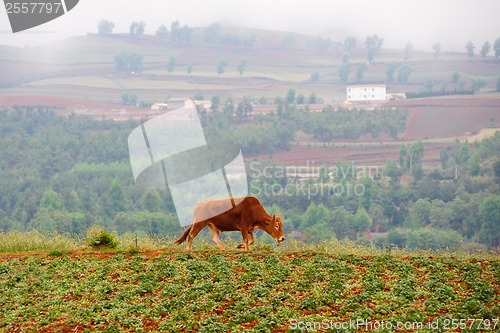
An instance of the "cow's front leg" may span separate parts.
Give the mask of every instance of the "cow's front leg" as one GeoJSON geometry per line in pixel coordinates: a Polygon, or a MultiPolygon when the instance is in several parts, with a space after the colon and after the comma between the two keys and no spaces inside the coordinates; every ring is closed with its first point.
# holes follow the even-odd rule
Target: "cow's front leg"
{"type": "Polygon", "coordinates": [[[254,243],[255,239],[254,238],[253,231],[248,231],[250,230],[246,231],[247,238],[245,238],[245,232],[243,231],[241,231],[244,242],[244,244],[240,244],[236,247],[239,248],[245,248],[246,251],[249,251],[249,246],[254,243]]]}
{"type": "Polygon", "coordinates": [[[249,236],[250,232],[247,230],[241,230],[242,236],[244,242],[243,244],[239,244],[237,248],[245,248],[245,251],[249,252],[249,238],[254,236],[249,236]]]}

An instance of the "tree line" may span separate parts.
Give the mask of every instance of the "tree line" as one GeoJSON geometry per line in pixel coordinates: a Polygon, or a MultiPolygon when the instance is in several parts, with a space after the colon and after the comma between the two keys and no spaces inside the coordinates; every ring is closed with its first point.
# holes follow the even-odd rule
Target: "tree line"
{"type": "MultiPolygon", "coordinates": [[[[333,164],[322,166],[316,178],[303,179],[283,173],[283,166],[272,164],[247,165],[250,192],[258,196],[271,213],[282,213],[287,238],[293,234],[301,240],[317,241],[334,237],[338,239],[348,238],[362,242],[370,242],[364,232],[390,232],[386,236],[372,239],[376,244],[428,248],[444,246],[458,246],[464,242],[476,242],[477,246],[500,247],[500,195],[499,183],[500,175],[500,132],[472,148],[468,143],[452,144],[441,152],[441,168],[425,171],[422,164],[424,146],[419,142],[400,146],[398,159],[390,162],[380,171],[370,175],[349,162],[337,161],[333,164]],[[267,168],[265,172],[255,172],[259,168],[267,168]]],[[[131,131],[139,125],[137,121],[124,122],[98,121],[85,117],[61,117],[43,107],[25,108],[17,107],[13,110],[0,110],[0,143],[9,149],[0,150],[0,230],[5,231],[15,229],[65,232],[82,234],[91,225],[98,224],[118,233],[132,232],[177,235],[180,229],[169,191],[141,188],[134,183],[129,161],[127,139],[131,131]]],[[[345,110],[327,110],[320,114],[308,114],[290,102],[292,93],[284,97],[283,113],[249,119],[244,115],[252,105],[250,101],[220,103],[216,111],[205,114],[205,131],[208,141],[226,139],[239,142],[247,154],[268,154],[290,147],[294,132],[317,117],[319,123],[328,123],[332,118],[352,122],[345,110]]],[[[358,110],[356,121],[372,119],[358,110]]],[[[396,115],[386,114],[391,119],[396,115]]]]}

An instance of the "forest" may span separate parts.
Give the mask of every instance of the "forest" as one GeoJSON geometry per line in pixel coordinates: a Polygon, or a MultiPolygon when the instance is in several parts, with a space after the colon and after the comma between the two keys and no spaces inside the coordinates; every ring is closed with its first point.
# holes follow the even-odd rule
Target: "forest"
{"type": "MultiPolygon", "coordinates": [[[[466,142],[451,144],[441,152],[441,166],[432,170],[423,168],[421,160],[425,147],[419,141],[399,147],[399,160],[389,161],[377,174],[367,174],[348,161],[337,161],[336,166],[321,166],[317,178],[301,179],[286,174],[284,167],[273,163],[256,161],[255,156],[290,148],[295,131],[300,130],[326,142],[341,138],[355,138],[363,135],[376,138],[383,133],[395,137],[404,130],[407,114],[399,110],[335,110],[328,108],[319,113],[308,112],[306,108],[286,104],[280,112],[264,116],[250,116],[238,112],[239,105],[229,106],[226,102],[223,109],[200,114],[208,141],[221,139],[234,140],[241,146],[247,161],[250,194],[257,195],[270,213],[282,214],[286,237],[312,243],[333,239],[349,239],[362,243],[372,242],[380,246],[395,246],[413,248],[451,248],[482,249],[500,246],[500,161],[500,133],[473,146],[466,142]]],[[[84,234],[91,225],[100,225],[115,233],[160,234],[175,236],[181,231],[169,191],[141,188],[134,183],[129,160],[127,138],[131,131],[139,125],[138,121],[116,122],[79,116],[63,117],[44,107],[15,108],[0,110],[0,198],[0,231],[6,232],[12,230],[84,234]]],[[[267,235],[257,234],[259,241],[270,241],[267,235]]]]}

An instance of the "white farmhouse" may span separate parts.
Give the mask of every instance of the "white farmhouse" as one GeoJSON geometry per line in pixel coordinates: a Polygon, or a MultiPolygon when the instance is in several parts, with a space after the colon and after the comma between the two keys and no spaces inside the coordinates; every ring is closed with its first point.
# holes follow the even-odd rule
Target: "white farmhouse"
{"type": "Polygon", "coordinates": [[[367,84],[365,85],[347,85],[346,89],[347,101],[352,102],[368,102],[385,101],[387,96],[386,91],[386,84],[367,84]]]}

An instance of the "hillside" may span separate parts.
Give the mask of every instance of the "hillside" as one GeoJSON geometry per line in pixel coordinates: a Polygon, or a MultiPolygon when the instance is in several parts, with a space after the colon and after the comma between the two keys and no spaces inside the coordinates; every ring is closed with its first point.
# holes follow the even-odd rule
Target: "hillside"
{"type": "MultiPolygon", "coordinates": [[[[207,43],[206,36],[207,28],[193,28],[190,41],[176,42],[167,37],[163,39],[150,35],[133,37],[127,34],[100,36],[93,34],[71,38],[47,45],[29,48],[0,47],[0,66],[4,69],[0,78],[0,107],[38,105],[49,106],[64,114],[87,114],[97,119],[139,119],[151,116],[148,107],[152,102],[180,100],[200,94],[207,99],[217,95],[223,101],[229,97],[239,101],[246,95],[256,103],[264,98],[268,104],[255,112],[273,112],[277,107],[272,104],[277,96],[283,96],[291,89],[306,97],[315,94],[321,103],[311,108],[319,111],[327,105],[342,106],[345,99],[345,85],[340,83],[339,71],[347,54],[350,67],[348,83],[356,83],[360,64],[366,65],[359,83],[386,82],[388,67],[395,65],[395,80],[388,85],[388,93],[437,91],[469,88],[478,79],[486,84],[477,95],[435,97],[431,99],[415,99],[391,103],[384,106],[409,112],[406,131],[398,135],[398,140],[387,136],[357,138],[358,144],[353,151],[328,148],[331,142],[327,141],[325,150],[315,148],[318,140],[310,136],[297,138],[290,151],[280,151],[273,160],[290,165],[304,165],[309,160],[323,161],[327,155],[334,160],[350,160],[358,164],[382,166],[389,159],[394,158],[401,140],[408,143],[423,139],[427,147],[424,159],[426,166],[436,166],[439,162],[439,152],[451,142],[466,139],[484,129],[498,127],[497,111],[500,106],[500,95],[493,93],[500,70],[499,63],[492,56],[468,58],[465,53],[442,53],[437,60],[432,53],[412,51],[408,59],[404,60],[404,50],[386,49],[382,47],[371,64],[367,64],[367,52],[361,40],[346,54],[343,42],[320,37],[239,27],[221,26],[217,38],[207,43]],[[121,72],[116,71],[115,58],[125,53],[139,55],[142,60],[140,70],[121,72]],[[408,81],[403,84],[397,82],[399,71],[407,65],[413,70],[408,81]],[[124,95],[132,95],[143,108],[122,104],[124,95]],[[218,74],[216,69],[222,59],[228,61],[223,73],[218,74]],[[246,66],[241,74],[236,70],[243,60],[246,66]],[[175,58],[175,66],[167,70],[169,60],[175,58]],[[311,148],[304,151],[300,145],[311,148]],[[381,141],[375,148],[374,141],[381,141]]],[[[350,146],[348,142],[336,139],[335,144],[350,146]]]]}
{"type": "Polygon", "coordinates": [[[65,254],[0,254],[0,287],[3,291],[0,301],[0,325],[7,333],[25,330],[43,332],[86,332],[90,331],[117,332],[157,331],[162,332],[297,332],[310,331],[352,332],[371,331],[426,332],[486,332],[499,330],[500,261],[497,256],[484,255],[468,256],[453,253],[399,252],[392,253],[353,247],[349,244],[331,243],[320,247],[277,250],[261,249],[251,253],[231,251],[225,253],[198,246],[196,252],[188,253],[170,248],[133,254],[82,250],[65,254]]]}
{"type": "MultiPolygon", "coordinates": [[[[18,95],[59,96],[119,103],[121,92],[128,91],[136,93],[141,101],[151,102],[168,98],[181,98],[193,96],[196,91],[202,91],[206,97],[214,95],[241,97],[247,95],[257,98],[264,96],[271,98],[285,93],[289,88],[293,88],[307,96],[312,92],[330,102],[345,100],[344,84],[339,84],[338,70],[343,60],[344,50],[343,41],[327,40],[319,37],[280,32],[228,27],[220,32],[221,36],[229,35],[241,42],[230,44],[208,44],[203,41],[204,29],[195,29],[190,42],[179,43],[168,40],[161,40],[154,36],[131,37],[124,34],[106,36],[90,35],[71,38],[44,46],[22,48],[0,47],[0,66],[5,69],[0,80],[0,96],[18,95]],[[115,71],[114,57],[122,52],[143,55],[141,72],[120,74],[115,71]],[[220,59],[226,59],[228,64],[223,74],[217,75],[216,68],[220,59]],[[236,68],[242,59],[246,61],[246,69],[241,77],[236,68]],[[166,71],[170,57],[176,58],[176,64],[172,72],[166,71]],[[314,73],[319,73],[319,79],[313,83],[310,76],[314,73]],[[251,45],[241,44],[250,37],[253,41],[251,45]],[[187,68],[192,65],[192,72],[188,74],[187,68]]],[[[459,72],[463,81],[469,86],[474,79],[484,79],[487,83],[485,91],[494,90],[496,80],[500,73],[500,67],[493,57],[467,59],[467,54],[443,53],[437,61],[431,53],[415,51],[407,61],[403,60],[403,50],[382,49],[376,54],[374,62],[366,67],[362,83],[385,82],[387,64],[410,65],[414,71],[406,85],[393,84],[389,86],[389,92],[413,91],[422,89],[429,80],[433,81],[436,90],[446,80],[451,87],[451,77],[454,72],[459,72]]],[[[348,60],[351,65],[350,82],[355,82],[356,67],[360,64],[366,64],[366,50],[359,40],[358,46],[350,51],[348,60]]]]}

